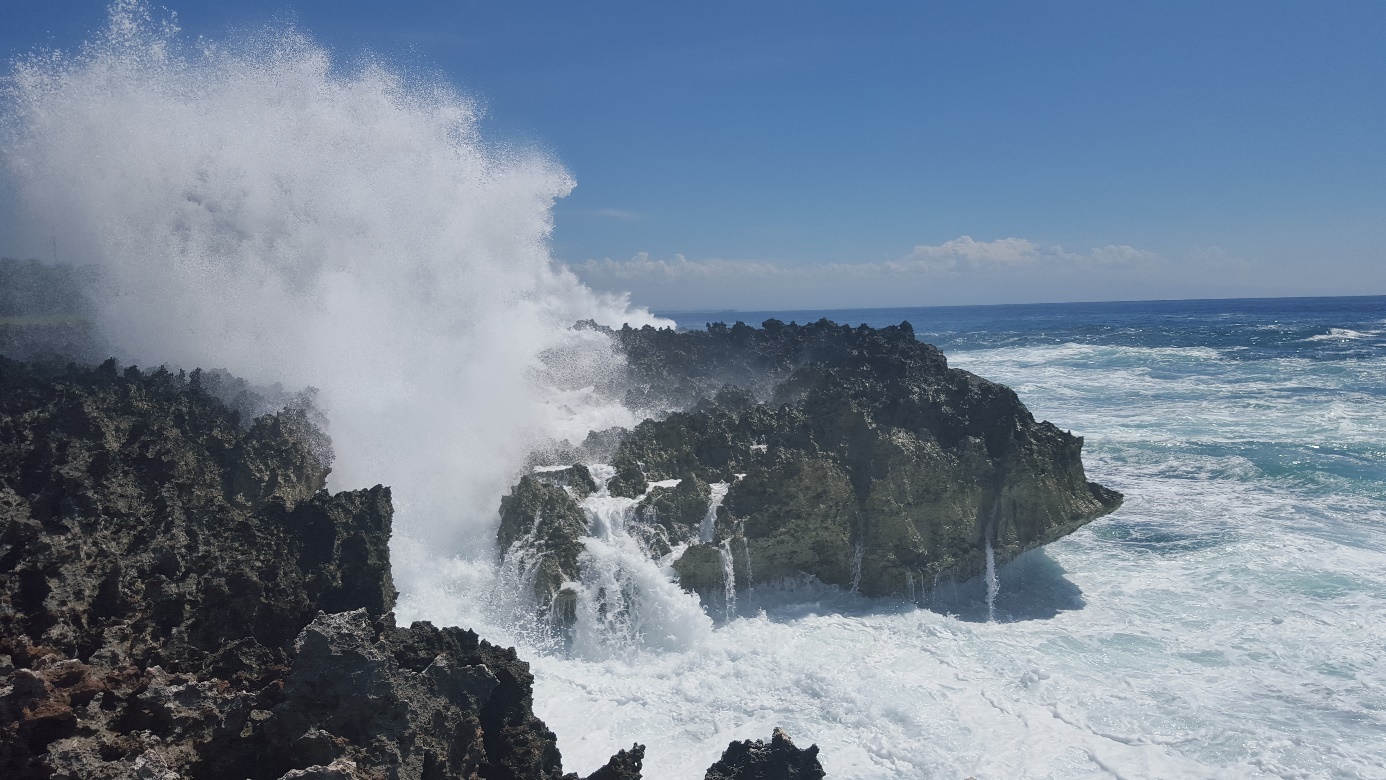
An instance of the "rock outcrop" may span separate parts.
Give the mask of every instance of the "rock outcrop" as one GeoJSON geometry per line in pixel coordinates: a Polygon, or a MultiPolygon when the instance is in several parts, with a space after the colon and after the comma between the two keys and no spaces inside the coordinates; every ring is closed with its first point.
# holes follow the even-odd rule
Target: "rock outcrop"
{"type": "Polygon", "coordinates": [[[731,743],[720,760],[710,767],[705,776],[705,780],[821,780],[825,774],[817,758],[818,748],[814,746],[799,750],[781,729],[775,728],[769,745],[760,740],[749,740],[731,743]]]}
{"type": "MultiPolygon", "coordinates": [[[[39,368],[0,359],[0,776],[25,780],[179,780],[370,780],[393,779],[578,780],[563,772],[554,734],[532,713],[532,674],[514,650],[495,647],[464,628],[396,627],[388,550],[392,511],[388,487],[327,494],[330,448],[306,402],[248,422],[217,396],[241,387],[219,375],[119,369],[112,360],[96,368],[39,368]]],[[[534,498],[517,500],[515,512],[545,514],[543,486],[578,491],[596,489],[585,469],[575,468],[534,486],[534,498]]],[[[638,780],[645,748],[636,744],[590,776],[599,780],[638,780]]]]}
{"type": "Polygon", "coordinates": [[[658,512],[658,523],[643,515],[627,529],[655,540],[645,546],[656,557],[681,544],[689,545],[673,565],[685,587],[702,592],[723,591],[729,554],[737,586],[802,574],[870,595],[922,595],[941,577],[966,578],[983,572],[988,548],[998,564],[1069,533],[1120,506],[1121,495],[1086,479],[1081,458],[1082,439],[1034,418],[1011,389],[949,366],[938,348],[917,341],[908,323],[879,329],[839,326],[825,320],[804,327],[770,320],[761,327],[712,325],[705,331],[677,332],[650,328],[609,331],[628,357],[631,374],[630,402],[643,405],[684,404],[684,410],[642,423],[622,437],[611,458],[617,474],[606,486],[611,495],[634,497],[653,507],[682,489],[681,509],[658,512]],[[702,485],[723,484],[726,498],[716,510],[710,539],[688,520],[710,505],[702,485]],[[677,487],[646,493],[651,482],[681,480],[677,487]]]}
{"type": "Polygon", "coordinates": [[[562,621],[571,621],[576,604],[576,594],[572,587],[579,575],[578,560],[583,548],[581,540],[587,533],[588,520],[577,502],[597,489],[587,468],[579,464],[564,470],[540,472],[524,476],[512,492],[502,498],[498,539],[502,549],[510,553],[510,565],[516,568],[519,579],[530,584],[535,599],[541,610],[552,612],[562,621]]]}

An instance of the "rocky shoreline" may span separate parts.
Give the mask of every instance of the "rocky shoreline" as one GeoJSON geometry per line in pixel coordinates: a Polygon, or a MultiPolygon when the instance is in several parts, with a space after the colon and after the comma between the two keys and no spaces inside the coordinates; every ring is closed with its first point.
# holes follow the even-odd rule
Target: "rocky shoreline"
{"type": "MultiPolygon", "coordinates": [[[[461,778],[567,780],[553,733],[532,713],[532,675],[514,650],[493,646],[470,631],[424,624],[395,626],[388,546],[393,511],[386,486],[331,494],[324,490],[331,447],[306,399],[245,423],[256,400],[223,377],[121,368],[110,360],[96,368],[35,366],[0,358],[0,691],[0,774],[12,778],[206,780],[461,778]]],[[[801,751],[778,731],[770,742],[733,743],[708,778],[822,778],[814,746],[801,751]]],[[[638,779],[645,747],[635,745],[588,777],[597,780],[638,779]]]]}
{"type": "Polygon", "coordinates": [[[908,323],[879,329],[838,325],[826,320],[804,326],[769,320],[759,328],[715,323],[700,331],[588,327],[606,332],[626,355],[631,373],[627,404],[633,408],[679,409],[626,429],[595,433],[574,457],[605,461],[614,473],[599,486],[586,463],[547,465],[524,477],[500,503],[499,549],[528,561],[538,609],[565,623],[583,580],[582,541],[591,531],[584,505],[592,494],[626,499],[620,531],[636,539],[650,559],[671,565],[681,585],[709,600],[730,599],[749,584],[805,575],[870,596],[900,596],[922,601],[939,579],[964,580],[1064,536],[1121,506],[1122,495],[1086,479],[1081,458],[1082,439],[1033,417],[1011,389],[949,366],[940,349],[918,341],[908,323]]]}
{"type": "MultiPolygon", "coordinates": [[[[567,780],[554,734],[534,715],[529,664],[465,629],[396,625],[388,545],[393,511],[388,487],[330,493],[324,489],[333,454],[309,395],[262,397],[227,373],[59,364],[51,358],[67,351],[68,325],[16,319],[3,328],[3,350],[42,362],[0,362],[0,775],[18,778],[132,778],[233,780],[455,778],[567,780]]],[[[711,325],[704,331],[599,328],[627,356],[626,404],[650,413],[635,429],[594,432],[577,450],[550,452],[500,501],[499,550],[526,572],[536,607],[559,631],[575,622],[594,501],[617,505],[620,530],[709,606],[752,584],[803,575],[869,595],[920,596],[941,576],[965,578],[1064,535],[1120,506],[1121,496],[1085,479],[1080,439],[1033,417],[1010,389],[948,366],[941,352],[916,340],[908,324],[880,329],[769,321],[761,327],[711,325]]],[[[706,778],[822,778],[816,747],[800,750],[778,729],[769,741],[733,742],[706,778]]],[[[645,746],[633,745],[588,777],[598,780],[639,779],[645,746]]]]}

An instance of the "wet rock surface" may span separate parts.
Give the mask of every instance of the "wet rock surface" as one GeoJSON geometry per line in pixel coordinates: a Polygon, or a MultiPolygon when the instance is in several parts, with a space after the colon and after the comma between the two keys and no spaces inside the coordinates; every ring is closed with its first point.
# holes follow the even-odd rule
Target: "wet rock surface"
{"type": "MultiPolygon", "coordinates": [[[[0,776],[8,778],[306,779],[483,778],[566,780],[554,736],[532,712],[532,675],[513,650],[495,647],[465,629],[394,625],[388,546],[392,512],[388,487],[327,494],[330,448],[305,405],[248,422],[205,388],[202,376],[120,369],[111,361],[97,368],[38,368],[0,358],[0,776]]],[[[535,483],[515,511],[546,505],[544,489],[593,490],[584,468],[535,483]]],[[[638,779],[644,750],[637,744],[591,776],[608,780],[638,779]]]]}
{"type": "Polygon", "coordinates": [[[530,584],[536,603],[542,611],[557,610],[567,616],[572,607],[571,589],[566,584],[579,580],[579,557],[584,549],[581,540],[587,533],[588,521],[577,501],[596,490],[586,467],[578,465],[562,472],[544,472],[524,476],[512,492],[502,498],[498,539],[501,548],[509,554],[508,564],[516,568],[517,578],[530,584]],[[579,470],[586,480],[567,478],[567,473],[579,470]]]}
{"type": "Polygon", "coordinates": [[[658,513],[659,523],[639,514],[631,532],[653,538],[646,546],[652,556],[666,555],[672,543],[693,542],[672,565],[686,588],[706,593],[725,587],[724,556],[730,555],[737,587],[803,574],[868,595],[921,597],[941,578],[965,579],[984,572],[989,547],[997,564],[1064,536],[1119,507],[1122,496],[1086,479],[1081,458],[1082,439],[1033,417],[1011,389],[948,366],[940,349],[918,341],[908,323],[879,329],[841,326],[825,320],[802,326],[768,320],[762,327],[711,325],[704,331],[679,332],[649,328],[608,331],[628,357],[631,375],[630,404],[647,408],[682,407],[681,411],[645,421],[619,438],[611,458],[617,474],[607,486],[611,495],[641,497],[642,506],[667,503],[668,488],[648,488],[651,482],[678,479],[679,487],[723,483],[730,486],[715,514],[711,540],[689,533],[687,520],[697,514],[693,496],[682,499],[689,508],[658,513]]]}
{"type": "Polygon", "coordinates": [[[814,746],[799,750],[781,729],[775,728],[769,744],[759,740],[749,740],[731,743],[720,760],[710,767],[704,780],[819,780],[826,775],[817,758],[818,748],[814,746]]]}

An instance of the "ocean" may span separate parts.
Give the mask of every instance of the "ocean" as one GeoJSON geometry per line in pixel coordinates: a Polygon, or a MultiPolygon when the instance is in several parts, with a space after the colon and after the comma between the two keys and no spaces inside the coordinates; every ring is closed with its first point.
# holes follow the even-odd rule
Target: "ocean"
{"type": "Polygon", "coordinates": [[[952,365],[1012,386],[1035,415],[1084,437],[1088,477],[1126,493],[1123,509],[1001,569],[993,623],[988,621],[979,584],[943,585],[934,609],[811,586],[755,587],[738,602],[739,614],[680,651],[650,650],[599,659],[533,652],[537,711],[557,733],[568,767],[589,772],[619,747],[648,742],[648,776],[695,779],[730,739],[763,738],[780,725],[800,744],[815,742],[832,778],[1386,778],[1386,445],[1386,297],[1028,305],[835,311],[664,313],[688,328],[714,321],[817,320],[877,326],[910,321],[920,339],[942,346],[952,365]]]}
{"type": "MultiPolygon", "coordinates": [[[[646,776],[663,780],[698,779],[732,739],[767,738],[780,725],[800,744],[817,743],[830,778],[1384,778],[1386,753],[1386,298],[1079,304],[775,313],[779,319],[884,324],[908,320],[956,366],[1011,386],[1036,415],[1084,437],[1088,476],[1127,495],[1122,510],[1000,569],[993,600],[982,582],[941,583],[925,601],[869,599],[809,582],[759,583],[737,595],[735,611],[710,614],[619,534],[619,505],[588,544],[593,575],[613,578],[636,601],[640,622],[614,634],[579,603],[578,641],[565,648],[521,617],[532,611],[495,555],[498,502],[538,447],[640,419],[622,404],[620,359],[605,340],[573,322],[657,323],[650,313],[584,287],[552,257],[553,204],[574,186],[568,170],[540,150],[488,140],[478,123],[482,107],[450,86],[373,59],[354,66],[292,27],[214,42],[182,36],[141,3],[114,3],[108,28],[70,54],[43,53],[11,62],[0,106],[8,254],[47,257],[49,252],[93,267],[95,324],[125,365],[224,368],[254,384],[294,392],[312,386],[333,442],[332,490],[391,485],[395,510],[392,560],[401,620],[465,626],[531,659],[537,712],[556,731],[567,769],[587,774],[631,742],[647,743],[646,776]]],[[[685,328],[716,320],[759,322],[771,314],[666,312],[685,328]]]]}

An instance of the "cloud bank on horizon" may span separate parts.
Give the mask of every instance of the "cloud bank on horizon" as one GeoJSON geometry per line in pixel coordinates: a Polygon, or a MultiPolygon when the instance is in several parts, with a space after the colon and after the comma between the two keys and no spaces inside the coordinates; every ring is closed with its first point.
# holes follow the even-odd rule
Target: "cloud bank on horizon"
{"type": "Polygon", "coordinates": [[[568,265],[577,276],[594,289],[627,292],[643,304],[661,310],[815,308],[840,308],[1002,303],[1017,299],[1064,301],[1162,297],[1188,297],[1208,290],[1230,296],[1258,293],[1246,262],[1219,249],[1201,249],[1177,259],[1125,244],[1075,250],[1012,236],[983,242],[966,235],[938,244],[920,244],[898,257],[876,261],[797,264],[776,260],[691,259],[681,254],[661,259],[643,251],[626,260],[594,259],[568,265]]]}

